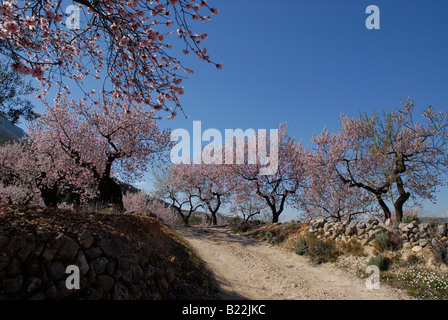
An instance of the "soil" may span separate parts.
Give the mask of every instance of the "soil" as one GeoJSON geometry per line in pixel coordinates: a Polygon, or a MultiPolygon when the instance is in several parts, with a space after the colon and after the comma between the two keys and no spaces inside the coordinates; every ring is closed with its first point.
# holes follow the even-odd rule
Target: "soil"
{"type": "Polygon", "coordinates": [[[413,299],[404,292],[381,283],[378,290],[371,290],[367,289],[365,280],[350,272],[330,264],[315,265],[310,263],[307,258],[298,255],[279,246],[273,246],[240,234],[237,234],[226,228],[220,227],[175,227],[176,231],[191,245],[199,256],[213,272],[219,285],[222,299],[280,300],[398,300],[413,299]]]}

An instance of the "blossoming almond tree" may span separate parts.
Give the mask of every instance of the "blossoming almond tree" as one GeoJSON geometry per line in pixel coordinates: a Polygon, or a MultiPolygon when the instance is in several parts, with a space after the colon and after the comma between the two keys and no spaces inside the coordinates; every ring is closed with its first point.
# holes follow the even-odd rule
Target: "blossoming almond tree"
{"type": "Polygon", "coordinates": [[[3,181],[3,191],[17,192],[21,189],[21,197],[14,195],[15,203],[26,204],[42,200],[46,207],[57,207],[58,198],[59,192],[69,190],[73,194],[82,195],[88,197],[92,195],[90,188],[89,190],[91,178],[89,172],[80,167],[77,167],[72,159],[49,143],[34,143],[27,136],[20,141],[9,143],[0,147],[0,162],[1,164],[0,175],[3,181]]]}
{"type": "Polygon", "coordinates": [[[341,123],[342,129],[325,142],[325,149],[330,158],[332,158],[339,177],[346,185],[363,189],[374,195],[384,213],[385,219],[393,217],[387,203],[387,199],[393,199],[393,203],[396,221],[401,221],[403,214],[403,206],[410,199],[414,200],[425,199],[434,200],[437,187],[446,184],[447,163],[447,141],[448,115],[442,112],[436,113],[434,109],[430,107],[422,113],[422,122],[415,121],[414,108],[414,102],[409,99],[402,102],[402,107],[386,113],[381,117],[377,115],[352,118],[342,115],[341,123]]]}
{"type": "Polygon", "coordinates": [[[117,175],[127,181],[131,181],[140,177],[155,160],[163,160],[163,156],[170,144],[170,134],[169,130],[160,131],[154,118],[154,111],[149,111],[143,107],[106,98],[92,102],[75,101],[60,93],[52,105],[47,105],[47,109],[35,122],[30,125],[30,136],[34,144],[49,144],[71,158],[76,165],[88,171],[92,176],[97,186],[101,198],[112,205],[115,210],[123,211],[122,191],[112,176],[117,175]]]}
{"type": "Polygon", "coordinates": [[[233,193],[232,202],[230,209],[230,212],[242,217],[244,223],[248,223],[250,219],[265,212],[268,208],[265,200],[257,194],[255,189],[244,188],[244,184],[240,184],[237,188],[233,193]]]}
{"type": "Polygon", "coordinates": [[[306,217],[315,219],[318,218],[332,219],[335,221],[350,220],[358,215],[374,215],[376,211],[374,205],[375,202],[371,194],[360,188],[352,188],[340,179],[334,165],[337,159],[332,158],[333,154],[325,149],[328,145],[332,137],[326,127],[321,133],[313,138],[314,148],[313,152],[308,152],[305,163],[307,185],[301,192],[298,203],[298,207],[304,210],[306,217]]]}
{"type": "Polygon", "coordinates": [[[184,172],[180,172],[178,166],[171,166],[157,171],[153,176],[155,177],[154,186],[155,189],[153,197],[167,201],[170,205],[179,215],[185,225],[189,225],[189,221],[193,213],[203,206],[198,200],[198,196],[193,191],[186,183],[184,172]]]}
{"type": "Polygon", "coordinates": [[[191,195],[195,195],[200,201],[209,211],[211,215],[211,221],[212,225],[217,225],[218,222],[217,217],[218,212],[229,199],[236,186],[235,181],[231,178],[234,176],[232,166],[221,164],[179,164],[173,166],[173,173],[182,183],[191,195]]]}
{"type": "Polygon", "coordinates": [[[177,113],[176,108],[180,108],[179,96],[183,94],[182,81],[186,74],[194,72],[190,69],[184,66],[172,50],[177,37],[182,46],[176,51],[195,54],[199,59],[215,64],[218,69],[222,68],[221,64],[212,62],[209,53],[202,43],[208,37],[206,33],[194,33],[191,26],[192,22],[206,22],[214,15],[218,14],[218,10],[209,6],[206,0],[197,1],[177,0],[134,0],[130,1],[118,0],[76,0],[72,3],[56,0],[38,0],[19,1],[0,1],[0,41],[2,48],[1,52],[14,60],[12,67],[17,72],[32,76],[38,80],[43,88],[39,96],[44,97],[52,86],[69,93],[71,86],[79,87],[89,98],[91,90],[84,90],[87,79],[97,80],[99,89],[117,99],[145,104],[155,109],[164,109],[173,117],[177,113]]]}
{"type": "MultiPolygon", "coordinates": [[[[262,160],[254,164],[250,163],[248,157],[250,152],[245,152],[246,159],[242,165],[238,164],[233,166],[234,173],[241,178],[246,188],[255,190],[256,194],[265,200],[272,214],[272,223],[278,222],[280,214],[284,211],[286,202],[292,200],[292,196],[298,193],[300,189],[304,187],[305,177],[305,156],[306,152],[301,143],[296,143],[293,137],[290,136],[287,131],[288,127],[286,124],[281,124],[279,128],[278,137],[278,160],[274,159],[278,162],[278,168],[274,174],[264,175],[260,173],[263,166],[262,160]]],[[[267,150],[272,150],[271,140],[269,139],[266,143],[267,150]]],[[[258,145],[257,149],[260,150],[262,146],[258,145]]],[[[257,136],[251,138],[258,140],[257,136]]],[[[257,145],[257,143],[252,144],[257,145]]]]}

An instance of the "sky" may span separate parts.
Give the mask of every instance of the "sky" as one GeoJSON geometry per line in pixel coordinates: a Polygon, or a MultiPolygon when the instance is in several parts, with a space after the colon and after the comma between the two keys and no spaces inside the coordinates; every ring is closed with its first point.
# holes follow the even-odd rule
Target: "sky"
{"type": "MultiPolygon", "coordinates": [[[[160,127],[174,129],[181,128],[192,132],[193,121],[201,121],[203,130],[214,127],[224,133],[224,129],[275,129],[284,121],[289,124],[289,133],[308,146],[314,133],[318,133],[326,126],[332,132],[338,129],[341,111],[350,116],[395,108],[409,96],[415,101],[415,110],[421,111],[430,105],[440,110],[448,112],[448,0],[397,0],[391,1],[369,0],[208,0],[209,5],[219,9],[219,13],[212,21],[199,25],[195,33],[206,32],[209,36],[205,43],[213,60],[223,64],[222,71],[195,58],[185,58],[184,63],[196,72],[182,83],[186,87],[181,102],[190,120],[180,115],[175,120],[161,120],[160,127]],[[366,8],[370,5],[377,5],[380,11],[380,30],[370,30],[366,28],[366,8]]],[[[425,208],[436,216],[448,211],[448,188],[439,191],[437,204],[426,203],[425,208]]],[[[288,209],[284,219],[295,218],[298,212],[288,209]]],[[[150,184],[149,180],[138,184],[142,186],[150,184]]]]}

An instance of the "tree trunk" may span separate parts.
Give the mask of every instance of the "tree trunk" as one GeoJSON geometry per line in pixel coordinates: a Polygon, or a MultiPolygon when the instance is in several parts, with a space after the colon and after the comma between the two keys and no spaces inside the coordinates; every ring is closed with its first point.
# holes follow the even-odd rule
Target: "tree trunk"
{"type": "Polygon", "coordinates": [[[395,210],[395,221],[400,223],[403,217],[403,208],[404,204],[410,197],[410,193],[405,191],[401,177],[397,177],[396,181],[397,189],[400,195],[394,204],[395,210]]]}
{"type": "Polygon", "coordinates": [[[57,208],[57,200],[58,188],[57,184],[56,184],[51,187],[43,186],[42,186],[40,190],[43,201],[47,208],[57,208]]]}
{"type": "Polygon", "coordinates": [[[217,219],[216,212],[211,212],[211,215],[212,225],[215,226],[217,225],[217,219]]]}
{"type": "Polygon", "coordinates": [[[123,195],[121,190],[118,184],[109,176],[105,176],[101,178],[98,187],[100,194],[101,199],[112,205],[113,210],[116,212],[123,212],[124,210],[123,199],[123,195]]]}
{"type": "Polygon", "coordinates": [[[278,223],[279,221],[279,217],[281,212],[273,212],[272,217],[272,223],[278,223]]]}
{"type": "Polygon", "coordinates": [[[385,218],[383,219],[386,220],[391,218],[391,213],[389,208],[382,198],[382,194],[376,194],[376,195],[378,202],[384,213],[385,218]]]}

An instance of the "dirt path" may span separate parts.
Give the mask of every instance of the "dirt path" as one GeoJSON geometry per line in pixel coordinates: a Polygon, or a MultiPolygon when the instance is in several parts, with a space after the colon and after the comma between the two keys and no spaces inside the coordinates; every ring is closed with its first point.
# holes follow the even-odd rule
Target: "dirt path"
{"type": "Polygon", "coordinates": [[[316,266],[310,264],[306,258],[249,238],[242,235],[235,234],[228,229],[217,227],[198,228],[194,227],[180,227],[176,229],[180,235],[184,237],[213,271],[221,288],[223,299],[280,300],[322,300],[326,299],[347,300],[363,300],[367,299],[384,300],[411,299],[401,291],[386,286],[382,284],[379,290],[368,290],[365,285],[365,281],[345,271],[327,264],[316,266]]]}

